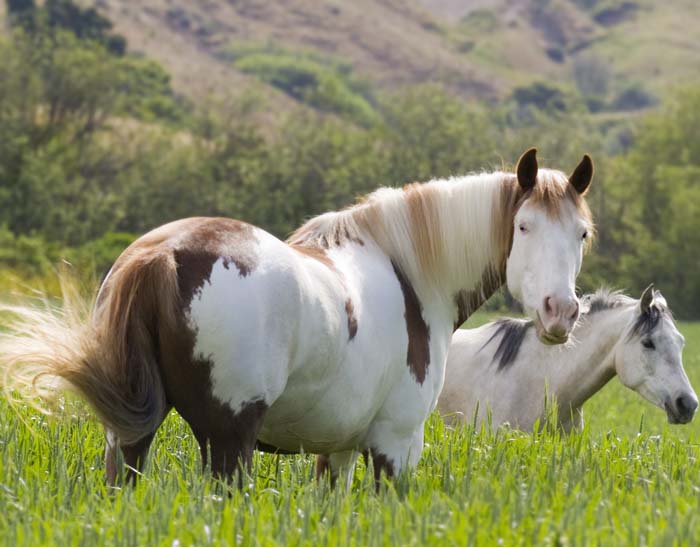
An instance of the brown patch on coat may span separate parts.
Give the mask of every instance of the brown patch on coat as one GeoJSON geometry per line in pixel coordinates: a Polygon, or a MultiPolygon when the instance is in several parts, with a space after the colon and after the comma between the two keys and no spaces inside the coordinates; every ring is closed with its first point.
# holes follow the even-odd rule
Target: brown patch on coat
{"type": "Polygon", "coordinates": [[[256,268],[259,258],[257,252],[257,242],[252,225],[232,219],[220,218],[195,217],[176,221],[155,229],[138,239],[122,253],[113,266],[101,292],[98,307],[104,295],[116,281],[113,277],[122,275],[122,270],[138,268],[143,261],[142,256],[165,256],[169,262],[174,260],[177,270],[177,281],[181,298],[188,304],[197,290],[209,280],[214,263],[222,258],[227,269],[231,262],[236,266],[241,277],[246,277],[256,268]],[[183,263],[188,267],[182,268],[183,263]]]}
{"type": "Polygon", "coordinates": [[[430,334],[429,328],[422,316],[422,306],[410,282],[396,265],[392,262],[393,268],[401,287],[404,298],[406,327],[408,336],[407,364],[411,373],[418,383],[422,385],[425,379],[430,362],[430,350],[429,346],[430,334]]]}
{"type": "Polygon", "coordinates": [[[525,193],[519,184],[515,175],[506,175],[501,182],[501,189],[499,198],[494,200],[492,206],[493,231],[492,234],[494,248],[498,251],[499,256],[497,262],[504,269],[512,246],[514,227],[514,220],[517,213],[524,200],[525,193]]]}
{"type": "Polygon", "coordinates": [[[472,313],[478,309],[502,286],[505,281],[505,269],[497,270],[494,268],[490,267],[485,270],[479,283],[473,289],[460,291],[455,295],[454,299],[457,310],[457,318],[454,324],[454,330],[456,330],[470,317],[472,313]]]}
{"type": "Polygon", "coordinates": [[[345,303],[345,309],[347,317],[348,330],[349,334],[349,340],[353,340],[357,333],[358,325],[357,320],[354,314],[354,307],[351,299],[349,297],[345,303]]]}
{"type": "Polygon", "coordinates": [[[369,458],[371,458],[374,475],[375,489],[378,491],[381,485],[381,476],[382,472],[389,478],[393,477],[395,473],[393,460],[389,459],[386,455],[374,449],[370,449],[363,452],[363,457],[365,458],[365,462],[369,462],[369,458]]]}
{"type": "MultiPolygon", "coordinates": [[[[292,249],[306,256],[314,259],[325,265],[333,272],[337,274],[340,282],[345,288],[345,281],[341,273],[338,271],[333,262],[327,255],[325,249],[316,246],[304,245],[289,245],[292,249]]],[[[344,307],[347,317],[347,321],[349,336],[349,340],[353,340],[357,332],[358,327],[358,323],[354,313],[354,305],[349,297],[345,300],[344,307]]]]}
{"type": "Polygon", "coordinates": [[[324,248],[318,246],[306,245],[301,245],[291,244],[290,247],[295,251],[303,255],[318,261],[323,264],[337,274],[338,272],[332,260],[328,257],[324,248]]]}
{"type": "MultiPolygon", "coordinates": [[[[203,464],[211,466],[212,472],[222,477],[229,477],[236,471],[242,471],[250,467],[258,433],[267,408],[266,403],[261,399],[251,400],[235,410],[213,396],[211,378],[212,363],[209,356],[195,354],[197,332],[190,328],[186,320],[187,312],[192,296],[209,278],[212,267],[220,255],[213,252],[215,248],[237,246],[248,232],[247,225],[233,221],[213,226],[216,237],[206,240],[199,239],[213,232],[201,229],[185,237],[175,251],[181,307],[181,319],[178,331],[162,343],[162,373],[168,401],[188,423],[200,445],[203,464]]],[[[235,261],[229,253],[230,260],[239,268],[239,275],[252,271],[253,263],[247,260],[242,269],[240,256],[251,256],[238,254],[235,261]]]]}
{"type": "Polygon", "coordinates": [[[195,355],[193,351],[196,335],[184,327],[180,334],[182,343],[172,345],[163,360],[163,374],[168,402],[172,404],[191,428],[195,437],[199,443],[203,466],[209,465],[212,473],[222,478],[229,478],[236,472],[249,470],[257,440],[257,436],[268,405],[261,399],[255,399],[247,402],[234,411],[228,404],[222,402],[213,396],[211,378],[212,363],[210,359],[195,355]],[[182,352],[177,359],[176,352],[182,352]]]}
{"type": "Polygon", "coordinates": [[[210,463],[213,473],[225,477],[250,465],[258,431],[267,407],[263,400],[252,400],[235,410],[215,398],[212,393],[211,374],[212,364],[208,357],[194,354],[196,334],[188,325],[187,312],[193,295],[208,281],[214,263],[221,258],[236,266],[241,277],[249,275],[257,265],[256,241],[252,226],[234,220],[213,218],[194,218],[174,222],[159,228],[140,238],[120,256],[105,283],[96,320],[102,321],[105,316],[123,317],[131,326],[125,330],[135,333],[131,336],[123,335],[131,351],[143,356],[153,355],[153,364],[157,367],[159,384],[164,392],[164,400],[154,415],[154,425],[138,439],[129,439],[120,434],[124,454],[138,464],[144,460],[150,439],[171,406],[187,421],[199,443],[204,464],[210,463]],[[141,324],[134,323],[133,314],[123,313],[126,305],[138,306],[141,324]],[[130,276],[138,280],[138,291],[125,289],[130,283],[130,276]],[[150,270],[148,264],[156,265],[157,269],[150,270]]]}
{"type": "Polygon", "coordinates": [[[333,473],[333,470],[330,464],[330,460],[329,456],[325,455],[317,455],[316,460],[316,480],[320,482],[324,476],[328,475],[330,479],[332,488],[334,487],[337,479],[337,473],[333,473]]]}
{"type": "Polygon", "coordinates": [[[435,187],[418,183],[413,183],[403,188],[408,209],[414,249],[423,270],[427,272],[436,271],[437,266],[444,251],[441,239],[439,235],[439,225],[437,221],[439,214],[435,200],[435,187]]]}
{"type": "Polygon", "coordinates": [[[181,296],[185,302],[190,303],[196,291],[209,281],[213,265],[222,258],[225,269],[229,267],[230,263],[234,264],[238,270],[240,277],[246,277],[256,268],[259,260],[257,249],[258,242],[251,225],[231,219],[215,218],[213,219],[204,219],[186,233],[178,234],[176,241],[172,242],[174,257],[177,264],[178,280],[181,296]]]}
{"type": "Polygon", "coordinates": [[[279,455],[293,455],[301,453],[299,450],[290,450],[282,449],[273,445],[257,440],[255,448],[260,451],[270,454],[279,455]]]}

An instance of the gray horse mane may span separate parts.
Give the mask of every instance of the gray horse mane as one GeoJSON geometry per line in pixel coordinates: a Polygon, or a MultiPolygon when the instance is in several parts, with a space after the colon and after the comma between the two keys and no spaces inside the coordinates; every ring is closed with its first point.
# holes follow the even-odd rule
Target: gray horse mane
{"type": "MultiPolygon", "coordinates": [[[[589,316],[597,312],[635,303],[638,301],[623,294],[619,291],[613,291],[607,288],[603,288],[590,295],[586,295],[581,298],[582,308],[582,316],[589,316]]],[[[642,313],[637,316],[629,334],[629,338],[637,336],[641,337],[649,335],[657,326],[664,316],[672,317],[671,312],[661,301],[654,299],[646,312],[642,313]]],[[[658,296],[658,291],[654,291],[654,297],[658,296]]]]}
{"type": "MultiPolygon", "coordinates": [[[[628,335],[630,339],[636,336],[641,337],[648,336],[657,326],[663,317],[668,317],[672,322],[673,318],[671,310],[666,306],[657,300],[653,300],[648,310],[637,317],[628,335]]],[[[658,295],[658,291],[654,291],[654,296],[658,295]]]]}
{"type": "Polygon", "coordinates": [[[581,315],[584,316],[590,315],[600,311],[604,311],[616,308],[628,304],[633,304],[635,300],[619,291],[603,287],[597,290],[595,293],[583,295],[581,298],[581,315]]]}
{"type": "Polygon", "coordinates": [[[507,318],[501,318],[494,322],[495,331],[481,349],[485,348],[489,344],[494,340],[499,339],[498,346],[492,360],[498,362],[498,371],[504,370],[514,363],[516,359],[528,330],[534,326],[534,323],[530,320],[507,318]]]}
{"type": "MultiPolygon", "coordinates": [[[[494,341],[498,341],[498,346],[493,356],[493,362],[497,363],[499,372],[508,369],[516,360],[527,333],[535,324],[530,320],[524,319],[502,318],[493,322],[494,332],[481,349],[483,349],[494,341]]],[[[637,301],[619,291],[606,288],[600,288],[594,293],[583,295],[581,299],[581,318],[589,317],[599,312],[614,309],[626,305],[632,304],[637,301]]],[[[640,314],[632,328],[631,335],[644,335],[649,333],[655,328],[663,314],[668,310],[658,302],[653,303],[648,313],[640,314]]]]}

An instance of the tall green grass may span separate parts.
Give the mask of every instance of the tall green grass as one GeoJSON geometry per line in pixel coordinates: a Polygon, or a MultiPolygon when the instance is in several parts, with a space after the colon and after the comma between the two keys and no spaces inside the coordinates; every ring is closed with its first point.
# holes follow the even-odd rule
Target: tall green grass
{"type": "MultiPolygon", "coordinates": [[[[188,428],[176,415],[170,416],[156,438],[145,473],[137,487],[110,490],[104,483],[102,430],[79,403],[68,402],[64,417],[49,419],[25,409],[17,411],[0,401],[0,542],[7,545],[360,545],[696,545],[700,543],[700,439],[697,425],[667,426],[663,412],[650,406],[614,381],[586,406],[586,427],[582,433],[565,436],[549,429],[533,434],[503,430],[493,433],[465,428],[449,429],[434,415],[427,425],[425,451],[416,472],[375,492],[371,475],[360,462],[350,491],[315,482],[312,457],[256,455],[253,473],[242,490],[230,489],[201,470],[199,452],[188,428]]],[[[700,324],[681,324],[688,341],[684,359],[693,384],[700,386],[700,324]]]]}

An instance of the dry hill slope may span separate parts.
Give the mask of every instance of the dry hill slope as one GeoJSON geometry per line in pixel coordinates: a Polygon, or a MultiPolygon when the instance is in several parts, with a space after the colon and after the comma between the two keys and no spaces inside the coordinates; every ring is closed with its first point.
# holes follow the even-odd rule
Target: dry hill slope
{"type": "Polygon", "coordinates": [[[82,3],[95,5],[114,22],[117,31],[126,36],[132,49],[142,52],[162,62],[172,72],[178,87],[195,94],[223,88],[246,88],[254,85],[248,76],[239,74],[226,59],[226,52],[232,48],[244,46],[272,47],[292,51],[314,52],[326,57],[350,63],[356,72],[381,86],[390,86],[439,80],[466,95],[492,97],[499,84],[485,72],[481,73],[469,59],[452,48],[443,29],[427,11],[398,0],[340,2],[331,0],[288,0],[274,3],[263,0],[224,1],[146,0],[137,4],[128,0],[101,0],[82,3]]]}
{"type": "Polygon", "coordinates": [[[632,88],[642,95],[662,96],[672,86],[697,78],[700,73],[700,3],[696,0],[442,0],[170,0],[80,0],[84,4],[97,6],[129,40],[130,48],[162,62],[173,75],[176,88],[196,98],[210,93],[237,94],[248,90],[269,98],[272,110],[285,110],[298,103],[268,84],[235,68],[233,61],[239,52],[253,49],[301,53],[348,64],[356,74],[380,88],[395,88],[403,85],[438,81],[465,97],[494,98],[507,96],[514,88],[543,80],[587,94],[596,94],[613,105],[617,96],[632,88]]]}

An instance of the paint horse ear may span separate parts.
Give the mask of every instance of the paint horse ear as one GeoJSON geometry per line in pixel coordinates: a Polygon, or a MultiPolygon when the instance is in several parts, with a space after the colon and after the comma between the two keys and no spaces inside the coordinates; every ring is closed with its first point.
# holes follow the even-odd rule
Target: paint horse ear
{"type": "Polygon", "coordinates": [[[593,177],[594,170],[592,161],[589,155],[586,154],[570,176],[569,181],[580,195],[584,195],[587,191],[593,177]]]}
{"type": "Polygon", "coordinates": [[[640,301],[640,308],[642,313],[644,314],[648,313],[651,307],[652,303],[654,299],[654,287],[652,283],[645,289],[641,296],[640,301]]]}
{"type": "Polygon", "coordinates": [[[524,191],[530,190],[535,186],[538,170],[538,165],[536,155],[537,151],[536,148],[532,148],[523,153],[518,162],[516,171],[519,184],[524,191]]]}

